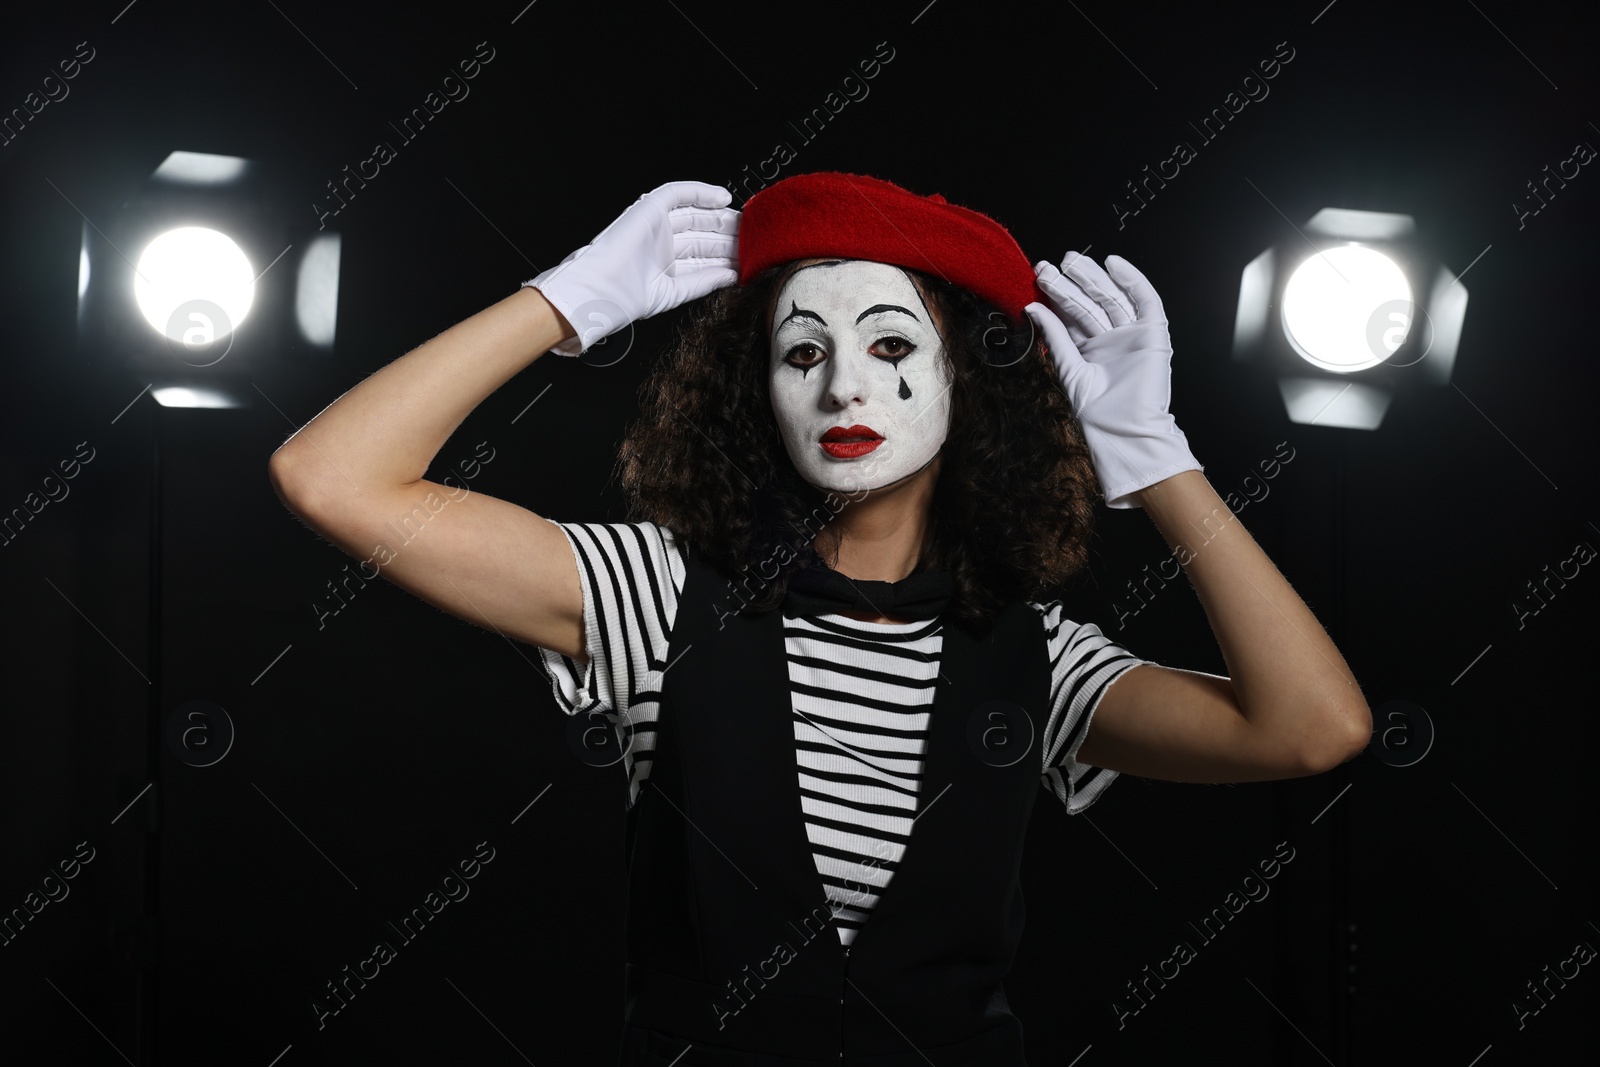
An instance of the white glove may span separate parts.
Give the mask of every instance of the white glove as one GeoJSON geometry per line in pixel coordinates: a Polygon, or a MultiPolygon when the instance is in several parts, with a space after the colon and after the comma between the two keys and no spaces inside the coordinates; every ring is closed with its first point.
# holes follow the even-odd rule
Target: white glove
{"type": "Polygon", "coordinates": [[[640,198],[590,242],[523,285],[536,287],[578,333],[550,350],[557,355],[578,356],[595,343],[637,321],[670,309],[737,281],[737,236],[740,213],[730,207],[732,194],[724,188],[698,182],[684,181],[663,184],[640,198]]]}
{"type": "Polygon", "coordinates": [[[1031,302],[1025,310],[1044,336],[1068,396],[1081,425],[1108,506],[1121,509],[1140,506],[1133,493],[1185,470],[1202,470],[1169,411],[1172,347],[1162,301],[1145,276],[1120,256],[1106,256],[1108,273],[1088,258],[1069,251],[1060,271],[1045,260],[1035,265],[1037,284],[1050,303],[1031,302]]]}

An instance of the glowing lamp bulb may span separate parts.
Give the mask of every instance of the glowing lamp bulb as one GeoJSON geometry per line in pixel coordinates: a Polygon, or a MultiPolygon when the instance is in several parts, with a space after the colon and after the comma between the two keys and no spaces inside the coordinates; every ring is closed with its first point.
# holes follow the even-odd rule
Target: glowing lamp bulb
{"type": "Polygon", "coordinates": [[[1306,259],[1291,275],[1283,292],[1282,313],[1285,332],[1296,351],[1311,364],[1328,371],[1347,374],[1381,364],[1394,354],[1409,333],[1414,311],[1411,288],[1403,271],[1391,258],[1369,247],[1351,243],[1328,249],[1306,259]]]}
{"type": "Polygon", "coordinates": [[[242,321],[253,303],[254,273],[248,258],[234,241],[218,231],[202,227],[182,227],[163,233],[151,241],[140,255],[134,281],[135,298],[143,316],[159,333],[186,344],[209,343],[226,336],[242,321]]]}

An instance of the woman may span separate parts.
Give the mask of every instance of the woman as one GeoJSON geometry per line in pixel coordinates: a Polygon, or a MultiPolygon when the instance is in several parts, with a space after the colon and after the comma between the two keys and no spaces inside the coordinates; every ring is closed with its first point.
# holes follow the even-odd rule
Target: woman
{"type": "Polygon", "coordinates": [[[1021,931],[1020,842],[1041,780],[1073,814],[1090,805],[1119,772],[1185,782],[1241,782],[1322,773],[1362,750],[1370,734],[1370,712],[1343,659],[1307,608],[1210,487],[1168,411],[1171,346],[1160,298],[1125,259],[1030,265],[1008,232],[991,218],[863,175],[806,174],[772,184],[734,212],[727,190],[688,181],[658,187],[557,267],[375,374],[331,405],[276,452],[270,472],[285,503],[344,550],[367,557],[390,517],[448,491],[421,478],[438,449],[477,403],[546,350],[576,356],[637,320],[694,301],[693,316],[644,389],[644,413],[620,456],[635,523],[561,525],[482,494],[465,494],[382,567],[388,578],[443,609],[543,649],[557,701],[569,715],[605,715],[627,743],[629,873],[624,1064],[1025,1064],[1021,1028],[1002,990],[1021,931]],[[1143,507],[1173,548],[1207,611],[1230,678],[1143,662],[1045,597],[1083,564],[1094,492],[1113,507],[1143,507]]]}

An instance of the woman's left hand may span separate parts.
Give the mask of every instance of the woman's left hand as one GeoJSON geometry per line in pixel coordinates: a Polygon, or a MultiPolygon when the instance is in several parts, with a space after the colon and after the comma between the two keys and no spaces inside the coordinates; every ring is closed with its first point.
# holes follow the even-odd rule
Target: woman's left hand
{"type": "Polygon", "coordinates": [[[1035,265],[1037,285],[1049,302],[1032,302],[1025,309],[1043,335],[1084,433],[1108,507],[1123,508],[1139,507],[1138,491],[1185,470],[1202,470],[1169,411],[1172,346],[1162,302],[1147,278],[1122,257],[1106,256],[1106,270],[1087,257],[1069,251],[1060,271],[1045,260],[1035,265]]]}

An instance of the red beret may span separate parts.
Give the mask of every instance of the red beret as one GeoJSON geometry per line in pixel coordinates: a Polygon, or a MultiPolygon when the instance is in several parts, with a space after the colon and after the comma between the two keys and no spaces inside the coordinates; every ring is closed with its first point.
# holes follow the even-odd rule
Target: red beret
{"type": "Polygon", "coordinates": [[[1036,300],[1034,268],[1008,230],[987,215],[949,203],[941,195],[920,196],[883,179],[837,172],[817,172],[791,176],[757,192],[742,206],[738,240],[738,256],[741,285],[768,267],[799,259],[824,256],[883,262],[930,273],[975,293],[1018,320],[1027,304],[1036,300]]]}

